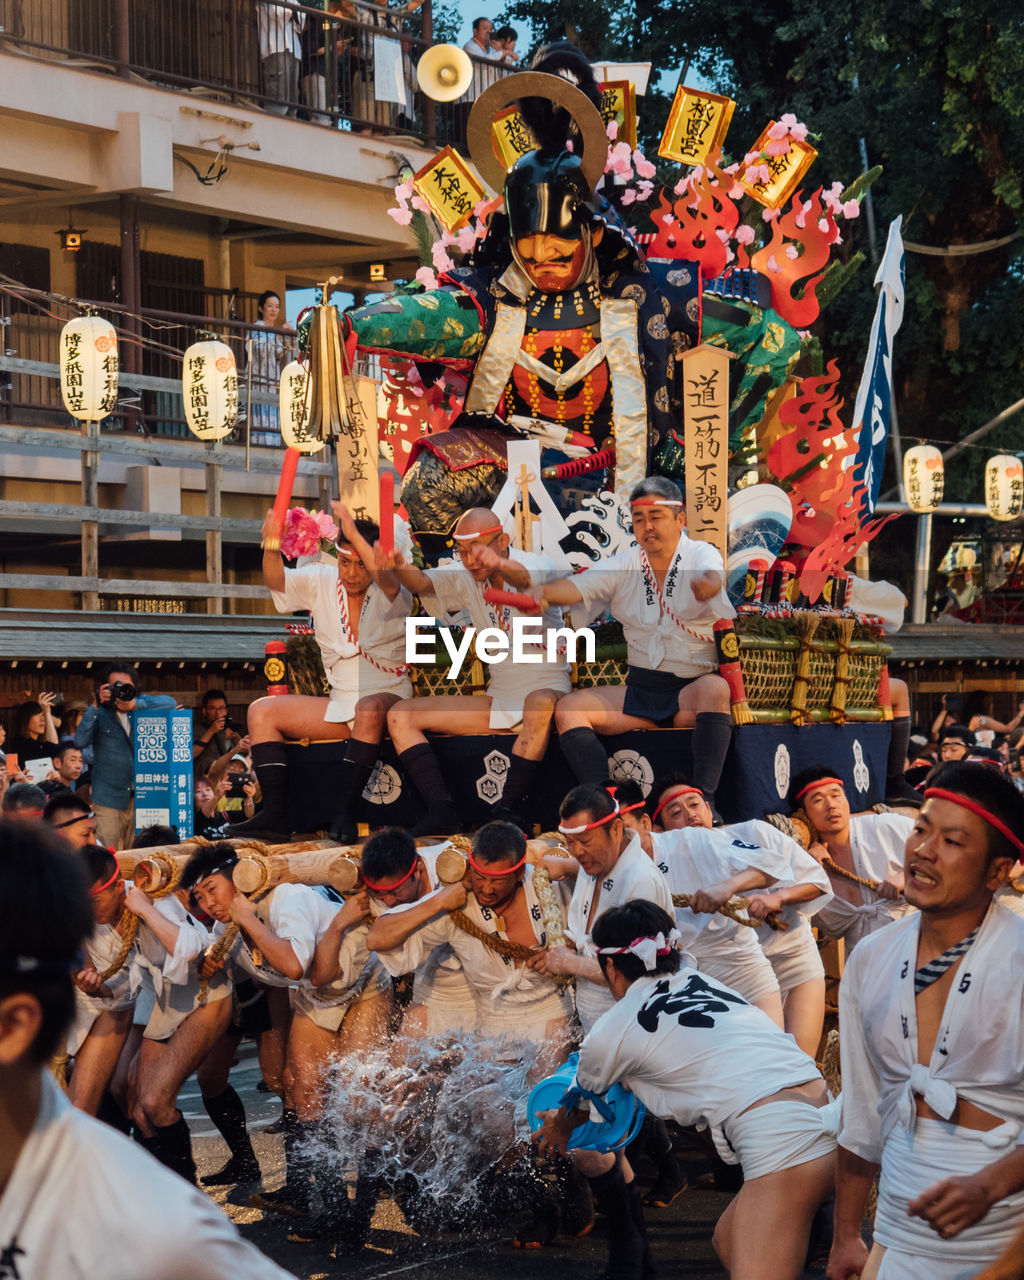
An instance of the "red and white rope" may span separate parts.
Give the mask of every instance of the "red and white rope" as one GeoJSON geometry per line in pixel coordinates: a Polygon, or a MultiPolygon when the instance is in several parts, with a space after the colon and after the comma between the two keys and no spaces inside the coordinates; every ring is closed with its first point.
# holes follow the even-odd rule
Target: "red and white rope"
{"type": "Polygon", "coordinates": [[[397,666],[392,666],[381,662],[374,657],[359,644],[352,631],[348,615],[346,595],[339,579],[337,586],[337,594],[340,618],[346,639],[355,647],[359,655],[377,669],[388,675],[399,676],[407,674],[411,669],[409,664],[403,663],[397,666]]]}

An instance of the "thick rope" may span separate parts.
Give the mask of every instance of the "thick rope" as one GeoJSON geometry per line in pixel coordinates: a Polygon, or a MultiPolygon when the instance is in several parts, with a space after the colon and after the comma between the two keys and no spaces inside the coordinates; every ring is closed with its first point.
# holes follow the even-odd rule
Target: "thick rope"
{"type": "Polygon", "coordinates": [[[821,865],[831,873],[850,882],[867,888],[877,893],[881,887],[880,882],[860,876],[836,863],[831,857],[827,856],[821,859],[821,865]]]}
{"type": "MultiPolygon", "coordinates": [[[[778,918],[776,912],[770,912],[764,921],[749,918],[742,914],[749,905],[749,898],[735,897],[717,907],[717,913],[727,917],[744,926],[758,930],[763,922],[774,931],[788,931],[788,924],[778,918]]],[[[673,894],[672,899],[674,907],[691,908],[692,894],[673,894]]]]}
{"type": "Polygon", "coordinates": [[[525,961],[533,953],[531,948],[488,932],[479,927],[461,910],[449,912],[449,917],[458,928],[479,941],[495,953],[519,961],[525,961]]]}

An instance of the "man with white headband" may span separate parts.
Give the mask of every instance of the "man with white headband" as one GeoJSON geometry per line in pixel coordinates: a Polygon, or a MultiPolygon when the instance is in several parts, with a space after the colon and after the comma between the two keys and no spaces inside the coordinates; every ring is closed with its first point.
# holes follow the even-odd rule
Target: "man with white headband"
{"type": "Polygon", "coordinates": [[[695,783],[713,801],[732,734],[729,686],[717,672],[712,626],[716,620],[735,616],[724,590],[725,575],[721,556],[715,546],[687,537],[681,490],[671,480],[649,476],[634,488],[629,500],[636,546],[608,558],[582,574],[542,586],[544,604],[574,605],[573,618],[578,625],[608,611],[622,624],[629,654],[626,684],[579,690],[560,702],[555,712],[560,747],[579,782],[598,782],[608,775],[607,754],[598,737],[652,726],[693,726],[692,749],[695,783]]]}
{"type": "MultiPolygon", "coordinates": [[[[563,626],[560,610],[546,610],[537,639],[539,661],[517,666],[510,659],[489,664],[488,695],[435,695],[402,702],[389,711],[388,728],[404,773],[410,778],[426,804],[426,816],[410,830],[413,835],[448,835],[464,829],[464,822],[452,798],[435,755],[426,738],[426,732],[481,736],[497,730],[515,732],[510,768],[494,816],[519,822],[519,809],[534,780],[548,743],[555,703],[570,690],[570,666],[564,654],[547,657],[547,634],[563,626]]],[[[556,577],[555,563],[543,556],[518,550],[509,554],[510,539],[492,509],[471,507],[459,520],[453,532],[460,563],[425,571],[407,565],[399,551],[392,560],[398,581],[425,600],[425,607],[443,615],[465,612],[478,631],[495,628],[510,635],[518,610],[514,605],[488,602],[485,592],[506,590],[514,593],[556,577]]]]}
{"type": "MultiPolygon", "coordinates": [[[[755,936],[774,974],[782,1008],[782,1024],[804,1051],[813,1056],[821,1039],[825,1010],[825,976],[822,962],[810,925],[810,917],[829,904],[833,896],[828,876],[818,862],[790,837],[767,822],[754,819],[713,829],[713,815],[705,800],[684,775],[678,774],[654,782],[651,792],[653,819],[666,834],[687,832],[682,841],[687,851],[701,847],[693,844],[696,831],[701,831],[700,842],[727,841],[729,855],[741,864],[749,857],[748,869],[756,867],[775,876],[774,884],[745,884],[741,890],[748,899],[747,916],[764,921],[769,914],[786,929],[760,928],[755,936]],[[766,857],[774,859],[770,865],[760,861],[766,857]]],[[[770,1013],[770,1009],[751,993],[741,972],[716,971],[710,958],[701,957],[699,948],[686,944],[702,962],[702,966],[770,1013]]],[[[654,831],[653,842],[660,845],[664,838],[654,831]]],[[[750,937],[737,939],[750,948],[750,937]]],[[[735,926],[743,936],[753,931],[735,926]]],[[[724,928],[715,918],[719,934],[724,928]]]]}
{"type": "MultiPolygon", "coordinates": [[[[697,971],[680,953],[671,915],[648,901],[633,901],[606,911],[594,925],[593,944],[614,1003],[590,1031],[581,1046],[575,1082],[557,1111],[548,1112],[534,1139],[543,1148],[565,1149],[573,1129],[590,1118],[585,1094],[604,1094],[616,1082],[632,1092],[653,1114],[687,1126],[708,1126],[725,1161],[742,1166],[745,1184],[717,1222],[712,1243],[732,1280],[796,1280],[803,1272],[812,1218],[833,1187],[835,1163],[834,1108],[829,1106],[826,1085],[814,1063],[789,1037],[729,987],[697,971]]],[[[633,1256],[609,1274],[638,1277],[645,1274],[642,1238],[633,1241],[633,1256]]]]}
{"type": "Polygon", "coordinates": [[[904,876],[903,858],[906,841],[915,824],[913,818],[897,813],[866,813],[852,816],[843,781],[828,768],[819,766],[799,772],[790,785],[789,806],[794,817],[805,819],[812,837],[808,852],[821,863],[828,874],[833,894],[831,901],[817,911],[814,923],[833,937],[844,939],[847,956],[862,938],[906,914],[911,909],[902,896],[904,876]]]}
{"type": "Polygon", "coordinates": [[[843,972],[839,998],[843,1092],[834,1241],[828,1269],[829,1280],[918,1280],[956,1280],[975,1276],[1003,1253],[1024,1221],[1024,921],[993,899],[1024,850],[1024,799],[1009,780],[985,766],[957,762],[942,766],[930,780],[905,851],[906,898],[918,911],[863,940],[843,972]],[[881,1173],[871,1255],[860,1236],[867,1194],[880,1166],[881,1173]]]}
{"type": "Polygon", "coordinates": [[[258,699],[249,706],[248,723],[253,763],[263,797],[263,809],[250,820],[232,827],[232,835],[278,835],[292,830],[287,813],[286,740],[348,740],[346,754],[337,781],[338,806],[331,829],[332,837],[348,844],[357,838],[355,808],[377,761],[389,706],[413,694],[404,654],[406,618],[411,609],[411,598],[388,574],[377,571],[371,544],[380,536],[375,523],[354,519],[345,506],[334,504],[341,529],[336,544],[338,567],[317,563],[287,570],[280,551],[282,530],[270,511],[263,524],[263,577],[279,613],[309,610],[330,686],[329,698],[300,695],[278,695],[258,699]]]}

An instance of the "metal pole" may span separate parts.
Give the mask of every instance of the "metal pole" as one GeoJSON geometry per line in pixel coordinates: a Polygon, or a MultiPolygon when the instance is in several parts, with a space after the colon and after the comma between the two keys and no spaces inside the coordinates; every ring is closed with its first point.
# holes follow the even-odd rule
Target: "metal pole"
{"type": "Polygon", "coordinates": [[[911,620],[915,624],[924,624],[927,620],[927,597],[930,566],[932,522],[932,514],[926,514],[918,517],[915,556],[915,565],[911,620]]]}

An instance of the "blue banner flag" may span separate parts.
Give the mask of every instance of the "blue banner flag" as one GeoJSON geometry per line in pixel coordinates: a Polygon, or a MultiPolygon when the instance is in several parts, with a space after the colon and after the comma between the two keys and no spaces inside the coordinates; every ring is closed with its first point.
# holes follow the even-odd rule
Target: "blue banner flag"
{"type": "Polygon", "coordinates": [[[193,836],[193,779],[192,716],[190,710],[175,710],[137,713],[134,728],[135,772],[135,812],[136,832],[149,825],[166,825],[176,827],[181,841],[193,836]]]}
{"type": "Polygon", "coordinates": [[[862,514],[865,518],[873,513],[880,489],[888,435],[892,416],[892,368],[894,339],[903,318],[905,294],[904,250],[901,233],[902,216],[898,216],[890,225],[885,252],[874,281],[875,286],[880,286],[867,355],[855,403],[852,431],[858,445],[854,465],[855,483],[863,487],[862,514]]]}

